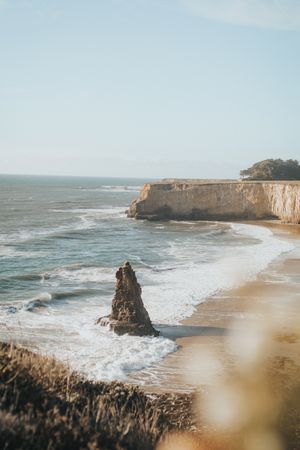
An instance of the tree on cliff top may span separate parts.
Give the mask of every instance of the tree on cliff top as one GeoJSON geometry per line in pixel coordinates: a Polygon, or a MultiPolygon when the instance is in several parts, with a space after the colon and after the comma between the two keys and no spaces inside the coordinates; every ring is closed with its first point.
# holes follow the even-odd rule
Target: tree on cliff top
{"type": "Polygon", "coordinates": [[[253,164],[250,168],[240,171],[241,177],[247,180],[300,180],[300,166],[298,161],[290,159],[286,160],[278,159],[267,159],[253,164]]]}

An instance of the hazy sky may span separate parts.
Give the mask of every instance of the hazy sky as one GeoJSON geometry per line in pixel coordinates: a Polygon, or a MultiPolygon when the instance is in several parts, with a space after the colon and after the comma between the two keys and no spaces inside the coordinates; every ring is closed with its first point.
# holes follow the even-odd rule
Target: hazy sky
{"type": "Polygon", "coordinates": [[[13,0],[0,0],[0,173],[19,173],[114,176],[165,177],[237,177],[239,169],[265,158],[300,158],[300,0],[13,0]]]}

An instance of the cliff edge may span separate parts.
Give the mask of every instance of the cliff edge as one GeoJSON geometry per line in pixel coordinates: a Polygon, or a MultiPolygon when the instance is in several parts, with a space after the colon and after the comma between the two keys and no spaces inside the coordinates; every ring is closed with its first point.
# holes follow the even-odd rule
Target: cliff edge
{"type": "Polygon", "coordinates": [[[184,220],[188,219],[199,220],[233,220],[280,219],[282,222],[300,224],[300,181],[270,181],[266,182],[254,181],[219,180],[175,180],[163,180],[159,182],[144,185],[138,198],[132,202],[127,213],[128,217],[139,219],[158,220],[184,220]]]}

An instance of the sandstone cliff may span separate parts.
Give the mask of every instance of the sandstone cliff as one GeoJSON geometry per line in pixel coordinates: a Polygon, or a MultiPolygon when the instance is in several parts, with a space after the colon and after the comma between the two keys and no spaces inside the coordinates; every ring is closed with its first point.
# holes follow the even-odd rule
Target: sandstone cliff
{"type": "Polygon", "coordinates": [[[164,180],[156,183],[145,184],[138,199],[133,201],[127,213],[130,218],[154,220],[171,219],[226,220],[278,218],[284,222],[300,224],[300,181],[249,182],[245,181],[233,181],[181,180],[164,180]]]}

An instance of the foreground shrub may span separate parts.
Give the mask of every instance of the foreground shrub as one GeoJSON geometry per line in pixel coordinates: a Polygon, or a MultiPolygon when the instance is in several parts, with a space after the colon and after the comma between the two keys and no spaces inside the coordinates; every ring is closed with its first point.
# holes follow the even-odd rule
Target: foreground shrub
{"type": "Polygon", "coordinates": [[[168,431],[183,428],[190,428],[190,412],[191,398],[187,395],[177,396],[165,394],[149,396],[138,388],[118,382],[108,383],[94,383],[83,380],[76,374],[72,373],[62,364],[51,358],[42,357],[31,352],[4,344],[0,344],[0,448],[7,450],[42,450],[63,449],[67,450],[86,449],[141,449],[145,450],[153,449],[161,437],[168,431]]]}

